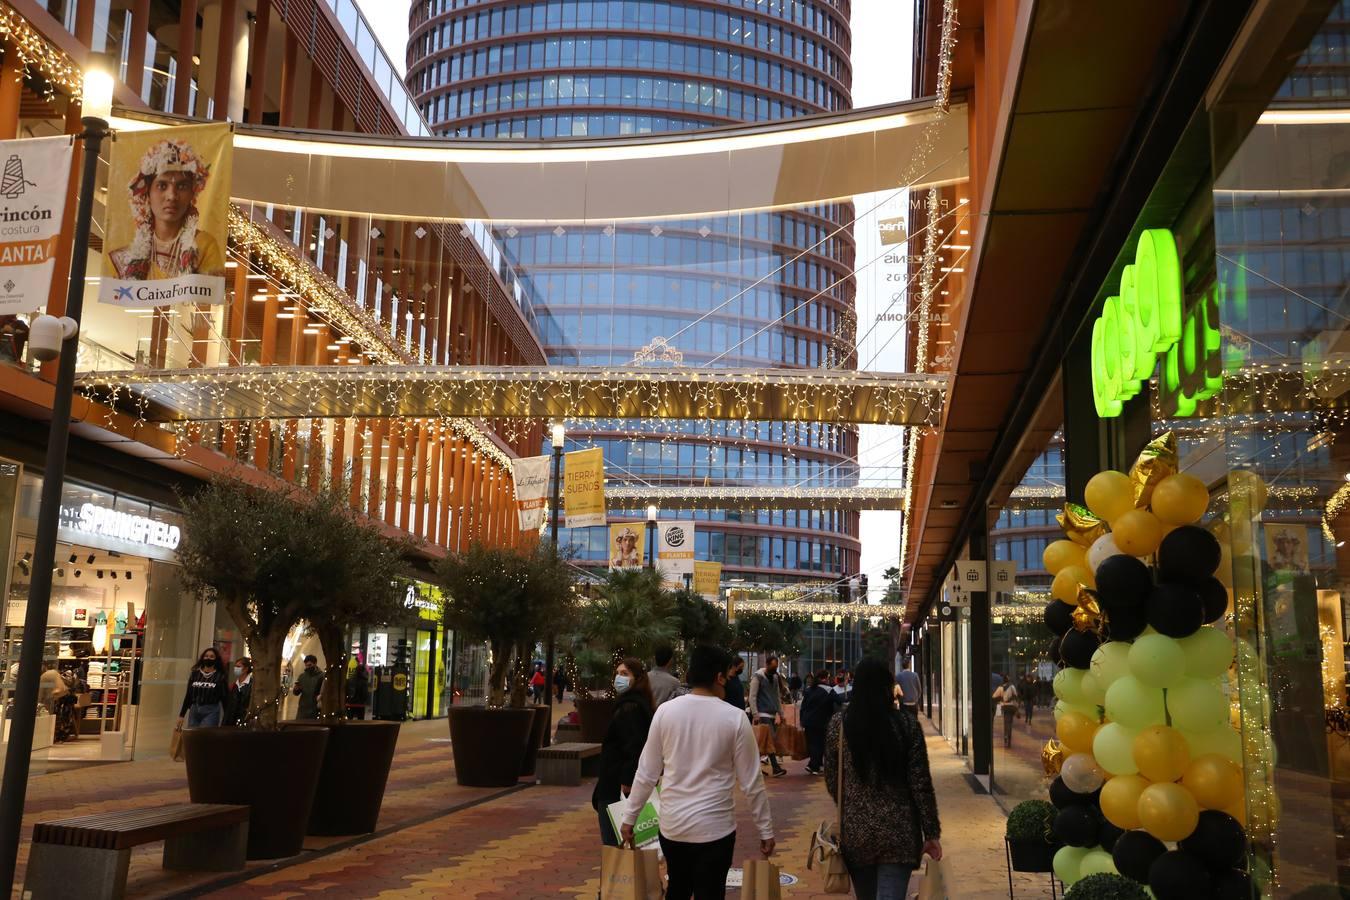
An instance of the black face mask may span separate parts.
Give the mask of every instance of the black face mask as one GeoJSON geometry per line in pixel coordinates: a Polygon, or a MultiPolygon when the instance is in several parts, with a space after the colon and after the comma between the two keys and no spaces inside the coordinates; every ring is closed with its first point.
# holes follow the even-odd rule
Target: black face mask
{"type": "Polygon", "coordinates": [[[207,658],[203,657],[199,662],[199,668],[214,668],[217,664],[217,660],[213,658],[207,658]]]}

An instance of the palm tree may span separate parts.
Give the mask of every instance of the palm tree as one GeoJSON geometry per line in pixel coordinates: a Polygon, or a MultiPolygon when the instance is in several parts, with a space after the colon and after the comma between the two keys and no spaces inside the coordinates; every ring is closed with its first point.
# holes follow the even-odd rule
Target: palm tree
{"type": "Polygon", "coordinates": [[[650,657],[656,645],[674,643],[680,633],[680,620],[675,614],[673,596],[662,587],[660,575],[652,569],[636,570],[615,570],[608,572],[598,589],[598,596],[585,609],[582,620],[582,633],[585,638],[600,649],[615,655],[632,655],[644,659],[650,657]]]}

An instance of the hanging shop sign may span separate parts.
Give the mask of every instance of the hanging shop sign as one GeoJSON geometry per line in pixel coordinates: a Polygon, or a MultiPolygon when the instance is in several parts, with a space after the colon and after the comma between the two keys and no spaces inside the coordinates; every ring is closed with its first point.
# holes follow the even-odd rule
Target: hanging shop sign
{"type": "Polygon", "coordinates": [[[640,526],[623,523],[609,525],[609,546],[610,558],[609,569],[614,570],[638,570],[643,568],[646,550],[644,529],[640,526]]]}
{"type": "Polygon", "coordinates": [[[695,568],[695,522],[691,521],[680,521],[658,522],[657,529],[658,536],[656,566],[665,580],[683,584],[684,576],[693,576],[695,568]]]}
{"type": "Polygon", "coordinates": [[[987,583],[986,560],[957,560],[952,570],[951,576],[952,586],[957,590],[963,593],[987,591],[987,583]]]}
{"type": "Polygon", "coordinates": [[[1138,394],[1163,357],[1161,385],[1162,399],[1171,398],[1175,416],[1193,415],[1196,403],[1216,394],[1222,383],[1218,314],[1213,290],[1186,311],[1179,255],[1175,238],[1167,229],[1147,229],[1140,235],[1134,263],[1123,268],[1119,295],[1106,298],[1101,316],[1093,324],[1091,347],[1091,373],[1095,408],[1099,418],[1119,417],[1124,403],[1138,394]]]}
{"type": "Polygon", "coordinates": [[[55,267],[55,257],[63,223],[66,196],[72,160],[73,140],[70,136],[0,141],[0,267],[0,314],[34,311],[46,304],[55,267]]]}
{"type": "Polygon", "coordinates": [[[116,306],[148,308],[186,303],[222,305],[225,301],[225,257],[232,160],[231,128],[227,123],[120,133],[112,146],[105,225],[103,274],[98,301],[116,306]]]}
{"type": "Polygon", "coordinates": [[[141,556],[170,559],[181,541],[181,528],[171,523],[119,510],[93,502],[78,504],[62,504],[59,511],[58,535],[61,540],[102,549],[122,551],[141,556]]]}
{"type": "Polygon", "coordinates": [[[695,561],[693,568],[694,575],[693,580],[694,591],[709,601],[719,600],[722,569],[722,562],[695,561]]]}
{"type": "Polygon", "coordinates": [[[519,526],[522,531],[534,531],[539,529],[543,523],[546,510],[545,498],[548,490],[550,457],[546,455],[524,458],[511,459],[515,495],[519,520],[519,526]]]}
{"type": "Polygon", "coordinates": [[[564,466],[564,502],[563,506],[566,528],[604,525],[606,521],[604,486],[603,452],[600,447],[565,453],[564,466]]]}

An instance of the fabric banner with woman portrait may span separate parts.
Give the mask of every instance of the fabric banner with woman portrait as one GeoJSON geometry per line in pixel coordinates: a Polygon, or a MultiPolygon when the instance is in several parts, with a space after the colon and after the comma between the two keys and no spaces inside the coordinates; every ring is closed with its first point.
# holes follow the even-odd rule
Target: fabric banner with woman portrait
{"type": "Polygon", "coordinates": [[[620,523],[609,525],[609,535],[610,569],[619,570],[637,570],[643,568],[645,556],[645,537],[643,527],[620,523]]]}
{"type": "Polygon", "coordinates": [[[98,300],[121,307],[155,307],[182,303],[221,304],[225,302],[225,259],[232,156],[231,130],[227,123],[119,133],[112,147],[105,222],[104,263],[98,300]]]}

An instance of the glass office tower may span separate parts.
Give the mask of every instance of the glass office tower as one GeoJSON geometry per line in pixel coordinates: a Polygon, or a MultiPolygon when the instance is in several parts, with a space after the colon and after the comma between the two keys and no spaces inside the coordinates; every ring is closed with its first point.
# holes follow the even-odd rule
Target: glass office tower
{"type": "MultiPolygon", "coordinates": [[[[434,133],[455,137],[537,140],[672,132],[850,109],[848,0],[427,0],[411,10],[407,82],[434,133]]],[[[563,365],[666,365],[811,368],[855,366],[852,205],[837,205],[661,222],[591,222],[551,227],[496,225],[493,236],[517,271],[551,362],[563,365]]],[[[622,422],[569,423],[567,446],[602,445],[610,475],[638,483],[690,485],[773,482],[781,485],[856,484],[857,432],[824,426],[774,422],[622,422]]],[[[764,583],[831,581],[858,570],[857,514],[828,510],[716,510],[695,513],[699,558],[723,561],[726,577],[764,583]]],[[[608,560],[604,528],[564,536],[586,561],[608,560]]]]}

